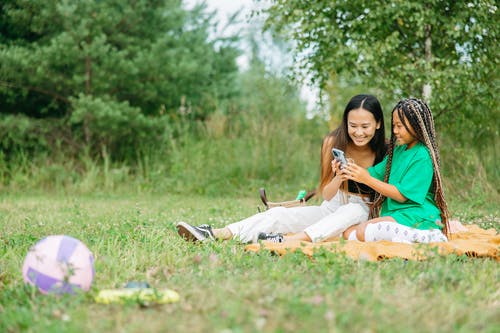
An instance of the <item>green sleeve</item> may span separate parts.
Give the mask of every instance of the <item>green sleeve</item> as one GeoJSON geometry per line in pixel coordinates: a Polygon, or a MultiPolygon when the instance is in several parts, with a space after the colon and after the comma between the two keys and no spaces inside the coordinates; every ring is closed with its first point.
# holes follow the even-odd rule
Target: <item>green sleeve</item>
{"type": "Polygon", "coordinates": [[[428,193],[429,192],[433,177],[433,168],[431,159],[428,152],[426,150],[422,150],[410,163],[405,173],[399,181],[400,182],[393,183],[404,197],[418,204],[423,204],[428,193]]]}
{"type": "Polygon", "coordinates": [[[368,171],[371,176],[381,181],[385,180],[384,179],[385,172],[388,156],[386,156],[382,161],[377,164],[373,166],[368,168],[368,171]]]}

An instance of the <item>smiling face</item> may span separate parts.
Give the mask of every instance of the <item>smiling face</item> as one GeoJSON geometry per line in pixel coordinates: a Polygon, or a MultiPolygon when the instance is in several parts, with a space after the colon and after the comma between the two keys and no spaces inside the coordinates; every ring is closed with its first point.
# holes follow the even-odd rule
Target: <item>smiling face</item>
{"type": "Polygon", "coordinates": [[[354,144],[359,147],[367,145],[371,141],[375,134],[375,131],[380,128],[380,123],[377,122],[373,114],[365,109],[360,108],[352,110],[348,113],[347,120],[347,127],[349,136],[354,144]]]}
{"type": "Polygon", "coordinates": [[[396,144],[401,145],[407,144],[407,149],[412,148],[418,141],[412,133],[413,129],[410,124],[406,120],[406,124],[410,131],[408,131],[400,118],[397,110],[394,111],[392,116],[393,118],[393,132],[396,138],[396,144]]]}

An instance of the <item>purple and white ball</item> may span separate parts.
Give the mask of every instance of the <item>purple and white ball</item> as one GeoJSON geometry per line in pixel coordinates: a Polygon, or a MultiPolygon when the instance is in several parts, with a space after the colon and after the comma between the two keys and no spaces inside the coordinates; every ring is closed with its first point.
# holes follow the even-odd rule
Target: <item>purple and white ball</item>
{"type": "Polygon", "coordinates": [[[69,236],[63,235],[53,235],[42,239],[35,244],[29,251],[24,261],[23,268],[23,277],[25,282],[35,286],[43,293],[74,293],[80,290],[86,291],[90,289],[95,273],[93,256],[89,249],[79,240],[69,236]]]}

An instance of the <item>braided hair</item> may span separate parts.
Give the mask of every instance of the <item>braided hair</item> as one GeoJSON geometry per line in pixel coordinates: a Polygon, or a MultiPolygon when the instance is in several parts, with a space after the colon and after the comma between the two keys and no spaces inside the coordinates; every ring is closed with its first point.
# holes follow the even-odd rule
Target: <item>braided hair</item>
{"type": "MultiPolygon", "coordinates": [[[[430,109],[424,101],[414,98],[408,98],[400,101],[394,108],[392,112],[397,112],[400,119],[407,131],[426,146],[431,156],[433,168],[432,190],[434,193],[434,199],[440,211],[441,218],[444,228],[443,230],[446,235],[449,231],[449,215],[447,205],[445,200],[440,169],[440,157],[437,145],[433,117],[430,109]]],[[[392,131],[387,154],[388,156],[384,178],[384,182],[388,183],[396,137],[392,131]]],[[[381,194],[377,194],[371,209],[371,217],[376,217],[379,213],[382,204],[385,199],[381,194]]],[[[391,118],[391,130],[394,126],[393,121],[391,118]]]]}

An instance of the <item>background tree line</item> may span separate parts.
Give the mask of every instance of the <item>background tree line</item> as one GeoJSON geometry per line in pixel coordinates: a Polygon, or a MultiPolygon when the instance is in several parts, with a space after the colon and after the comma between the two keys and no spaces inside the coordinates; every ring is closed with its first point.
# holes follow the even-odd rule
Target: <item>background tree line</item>
{"type": "Polygon", "coordinates": [[[296,78],[307,74],[320,86],[331,115],[329,122],[319,115],[309,120],[295,84],[268,69],[254,52],[248,70],[241,71],[236,64],[241,36],[215,37],[211,34],[217,22],[203,4],[187,10],[180,0],[158,1],[43,1],[5,0],[0,6],[0,185],[8,189],[54,189],[90,191],[133,187],[140,191],[171,191],[217,195],[229,191],[248,193],[249,188],[278,183],[283,192],[316,185],[319,165],[319,148],[322,136],[335,126],[338,114],[353,94],[369,91],[380,97],[387,113],[400,97],[426,95],[435,113],[449,187],[467,198],[472,193],[498,197],[500,175],[495,163],[498,158],[498,49],[498,9],[493,1],[370,1],[274,1],[264,12],[267,28],[294,45],[296,78]]]}
{"type": "Polygon", "coordinates": [[[498,98],[499,88],[499,22],[498,2],[490,0],[451,1],[436,0],[416,1],[401,0],[389,1],[298,1],[276,0],[264,11],[267,15],[266,28],[293,41],[295,60],[299,74],[304,72],[321,86],[331,96],[338,94],[340,89],[355,85],[375,88],[387,108],[403,97],[413,96],[426,99],[431,106],[442,142],[441,149],[447,158],[445,167],[449,173],[461,178],[455,190],[463,192],[463,183],[491,182],[497,194],[499,189],[500,172],[496,162],[499,158],[499,127],[500,111],[498,98]]]}
{"type": "Polygon", "coordinates": [[[7,126],[15,127],[22,115],[31,119],[24,126],[34,126],[39,132],[36,137],[28,133],[23,137],[21,132],[32,132],[32,128],[18,128],[11,140],[1,140],[5,150],[27,148],[15,141],[24,141],[38,150],[60,142],[80,150],[83,143],[94,155],[104,147],[114,157],[123,158],[144,146],[152,145],[163,134],[166,118],[174,116],[182,101],[193,119],[202,119],[215,110],[218,101],[230,98],[235,94],[234,84],[237,73],[236,57],[240,51],[235,47],[236,38],[209,40],[208,35],[213,23],[210,15],[199,6],[191,11],[183,10],[181,1],[60,1],[3,1],[0,11],[1,52],[0,57],[0,106],[3,115],[17,116],[15,121],[4,122],[4,131],[13,132],[7,126]],[[52,120],[50,124],[41,121],[40,126],[35,125],[34,119],[52,120]],[[49,125],[52,135],[46,132],[49,125]]]}

